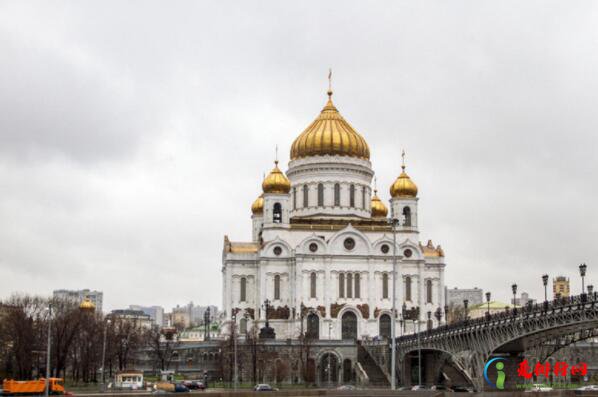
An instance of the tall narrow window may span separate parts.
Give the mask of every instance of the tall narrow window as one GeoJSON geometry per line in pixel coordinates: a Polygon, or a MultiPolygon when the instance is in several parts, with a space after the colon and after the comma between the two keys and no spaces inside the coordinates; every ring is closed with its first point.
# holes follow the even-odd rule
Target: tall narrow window
{"type": "Polygon", "coordinates": [[[346,277],[347,279],[347,298],[352,298],[353,296],[353,277],[352,273],[348,273],[346,277]]]}
{"type": "Polygon", "coordinates": [[[345,277],[344,273],[340,273],[339,276],[339,298],[344,298],[345,296],[345,277]]]}
{"type": "Polygon", "coordinates": [[[426,283],[426,299],[427,303],[432,303],[432,280],[427,280],[426,283]]]}
{"type": "Polygon", "coordinates": [[[245,302],[246,300],[246,278],[244,277],[242,277],[240,281],[240,302],[245,302]]]}
{"type": "Polygon", "coordinates": [[[240,322],[239,331],[242,334],[246,334],[247,332],[247,319],[245,318],[241,318],[240,322]]]}
{"type": "Polygon", "coordinates": [[[318,202],[318,206],[322,207],[324,204],[324,187],[322,183],[319,183],[317,187],[318,202]]]}
{"type": "Polygon", "coordinates": [[[306,208],[308,207],[308,187],[309,186],[305,185],[303,187],[303,207],[306,208]]]}
{"type": "Polygon", "coordinates": [[[388,274],[386,273],[385,272],[382,276],[382,298],[384,299],[388,299],[388,274]]]}
{"type": "Polygon", "coordinates": [[[411,211],[409,207],[404,207],[403,210],[404,222],[404,226],[411,226],[412,222],[411,221],[411,211]]]}
{"type": "Polygon", "coordinates": [[[280,275],[275,275],[274,280],[274,298],[275,300],[279,300],[280,298],[280,275]]]}
{"type": "Polygon", "coordinates": [[[411,301],[411,277],[407,276],[406,278],[405,276],[405,300],[407,301],[411,301]]]}
{"type": "Polygon", "coordinates": [[[367,208],[366,201],[366,188],[364,185],[362,188],[362,208],[365,209],[367,208]]]}
{"type": "Polygon", "coordinates": [[[310,297],[312,298],[316,298],[316,273],[314,272],[313,271],[310,275],[310,297]]]}
{"type": "Polygon", "coordinates": [[[360,274],[358,273],[356,273],[354,277],[355,285],[354,292],[355,298],[360,298],[360,274]]]}
{"type": "Polygon", "coordinates": [[[281,223],[282,219],[282,211],[281,204],[279,203],[275,203],[273,209],[273,222],[276,223],[281,223]]]}
{"type": "Polygon", "coordinates": [[[293,187],[293,194],[292,192],[293,198],[293,210],[296,210],[297,204],[297,192],[296,187],[293,187]]]}
{"type": "Polygon", "coordinates": [[[353,185],[350,185],[350,207],[355,207],[355,185],[351,184],[353,185]]]}
{"type": "Polygon", "coordinates": [[[334,186],[334,205],[336,206],[340,206],[340,184],[336,183],[334,186]]]}

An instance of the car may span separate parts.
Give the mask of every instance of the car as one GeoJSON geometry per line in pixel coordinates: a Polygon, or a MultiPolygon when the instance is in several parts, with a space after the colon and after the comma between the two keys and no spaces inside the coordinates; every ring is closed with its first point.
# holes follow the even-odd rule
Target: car
{"type": "Polygon", "coordinates": [[[191,390],[204,390],[205,388],[205,386],[203,382],[196,380],[186,380],[181,383],[191,390]]]}
{"type": "Polygon", "coordinates": [[[174,391],[175,393],[182,392],[189,392],[189,388],[187,388],[184,384],[180,383],[174,385],[174,391]]]}
{"type": "Polygon", "coordinates": [[[531,388],[526,389],[525,392],[543,392],[552,391],[553,389],[552,387],[542,384],[533,384],[531,388]]]}
{"type": "Polygon", "coordinates": [[[424,385],[415,385],[411,387],[411,391],[414,391],[427,390],[426,386],[424,385]]]}
{"type": "Polygon", "coordinates": [[[268,384],[259,384],[255,386],[254,391],[262,392],[263,391],[278,391],[278,389],[274,388],[268,384]]]}

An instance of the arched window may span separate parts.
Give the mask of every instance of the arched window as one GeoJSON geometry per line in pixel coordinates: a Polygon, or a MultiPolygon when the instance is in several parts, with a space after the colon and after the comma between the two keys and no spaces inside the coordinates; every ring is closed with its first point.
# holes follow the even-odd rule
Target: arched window
{"type": "Polygon", "coordinates": [[[280,298],[280,275],[275,275],[274,280],[274,298],[275,300],[279,300],[280,298]]]}
{"type": "Polygon", "coordinates": [[[352,298],[353,296],[352,292],[353,288],[353,277],[352,273],[348,273],[346,277],[347,279],[347,298],[352,298]]]}
{"type": "Polygon", "coordinates": [[[350,185],[350,207],[355,207],[355,185],[351,184],[353,185],[350,185]]]}
{"type": "Polygon", "coordinates": [[[391,319],[389,315],[387,314],[382,314],[379,319],[379,336],[383,338],[387,338],[387,339],[391,337],[391,319]]]}
{"type": "Polygon", "coordinates": [[[307,327],[306,337],[312,339],[319,339],[319,317],[314,313],[312,313],[307,316],[307,327]]]}
{"type": "Polygon", "coordinates": [[[247,320],[246,318],[242,318],[240,319],[239,332],[242,334],[246,334],[247,332],[247,320]]]}
{"type": "Polygon", "coordinates": [[[409,207],[404,207],[403,210],[404,222],[404,226],[411,226],[411,211],[409,207]]]}
{"type": "Polygon", "coordinates": [[[242,277],[240,281],[240,302],[245,302],[246,300],[246,283],[247,281],[245,277],[242,277]]]}
{"type": "Polygon", "coordinates": [[[282,219],[282,211],[281,204],[279,203],[275,203],[273,209],[273,222],[276,223],[281,223],[282,219]]]}
{"type": "Polygon", "coordinates": [[[382,298],[384,299],[388,299],[388,274],[386,273],[384,273],[382,277],[382,298]]]}
{"type": "Polygon", "coordinates": [[[310,275],[310,297],[312,298],[316,298],[316,273],[314,272],[313,271],[310,275]]]}
{"type": "Polygon", "coordinates": [[[427,280],[426,283],[426,299],[427,303],[432,303],[432,280],[427,280]]]}
{"type": "Polygon", "coordinates": [[[412,277],[408,276],[406,277],[405,278],[405,300],[407,301],[411,301],[411,278],[412,277]]]}
{"type": "Polygon", "coordinates": [[[340,273],[339,276],[339,298],[344,298],[345,296],[345,277],[344,273],[340,273]]]}
{"type": "Polygon", "coordinates": [[[365,209],[367,208],[366,201],[366,188],[364,185],[362,188],[362,208],[365,209]]]}
{"type": "Polygon", "coordinates": [[[293,187],[292,196],[293,194],[293,210],[296,210],[297,202],[297,194],[296,187],[293,187]]]}
{"type": "Polygon", "coordinates": [[[340,206],[340,184],[336,183],[334,186],[334,205],[336,206],[340,206]]]}
{"type": "Polygon", "coordinates": [[[324,204],[324,187],[322,183],[319,183],[317,187],[317,197],[318,206],[322,207],[324,204]]]}
{"type": "Polygon", "coordinates": [[[306,208],[308,207],[308,187],[309,186],[305,185],[303,187],[303,207],[306,208]]]}
{"type": "Polygon", "coordinates": [[[356,273],[354,277],[355,285],[354,292],[355,298],[360,298],[360,274],[358,273],[356,273]]]}

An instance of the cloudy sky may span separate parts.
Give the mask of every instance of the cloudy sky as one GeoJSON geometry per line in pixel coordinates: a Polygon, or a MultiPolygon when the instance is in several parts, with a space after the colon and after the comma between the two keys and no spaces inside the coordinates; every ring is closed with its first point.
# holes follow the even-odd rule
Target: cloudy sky
{"type": "Polygon", "coordinates": [[[389,199],[388,187],[398,174],[401,147],[407,151],[408,172],[419,186],[421,239],[441,243],[447,254],[446,282],[448,286],[480,287],[507,301],[513,280],[535,296],[542,296],[541,274],[571,276],[574,292],[581,288],[576,266],[587,261],[589,283],[598,282],[598,72],[598,3],[587,1],[473,1],[359,2],[333,1],[153,2],[143,1],[53,2],[1,1],[0,6],[0,298],[17,291],[46,294],[57,288],[90,288],[104,291],[107,310],[140,303],[171,306],[188,302],[221,304],[221,249],[225,233],[233,240],[250,240],[250,204],[260,192],[261,175],[272,167],[276,143],[285,169],[292,140],[314,119],[324,104],[328,69],[333,67],[334,100],[340,111],[368,141],[382,199],[389,199]]]}

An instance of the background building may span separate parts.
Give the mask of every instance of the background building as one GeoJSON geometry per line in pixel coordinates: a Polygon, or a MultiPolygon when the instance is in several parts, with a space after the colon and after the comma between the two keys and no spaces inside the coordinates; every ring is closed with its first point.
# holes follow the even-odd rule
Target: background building
{"type": "Polygon", "coordinates": [[[58,299],[71,300],[77,304],[81,303],[86,297],[94,304],[96,312],[102,313],[103,301],[103,292],[99,291],[86,289],[78,290],[71,290],[62,289],[58,290],[53,290],[53,297],[58,299]]]}
{"type": "Polygon", "coordinates": [[[555,299],[559,297],[570,297],[570,283],[569,278],[563,276],[559,276],[553,279],[553,298],[555,299]]]}
{"type": "Polygon", "coordinates": [[[523,307],[529,304],[533,304],[532,305],[536,303],[536,300],[534,299],[529,298],[529,294],[526,292],[522,292],[520,296],[520,298],[515,298],[515,302],[511,298],[511,303],[517,306],[523,307]]]}
{"type": "Polygon", "coordinates": [[[468,305],[471,307],[483,303],[483,290],[476,287],[468,289],[464,289],[455,287],[452,289],[445,288],[446,300],[446,304],[449,305],[459,306],[463,306],[463,301],[467,299],[469,301],[468,305]]]}
{"type": "Polygon", "coordinates": [[[129,305],[129,309],[133,310],[137,310],[141,311],[150,316],[151,320],[158,326],[165,326],[164,317],[164,308],[160,306],[151,306],[129,305]]]}
{"type": "Polygon", "coordinates": [[[130,323],[137,327],[147,328],[151,328],[153,322],[152,321],[149,315],[140,310],[122,309],[112,310],[108,316],[111,319],[115,321],[121,321],[130,323]]]}

